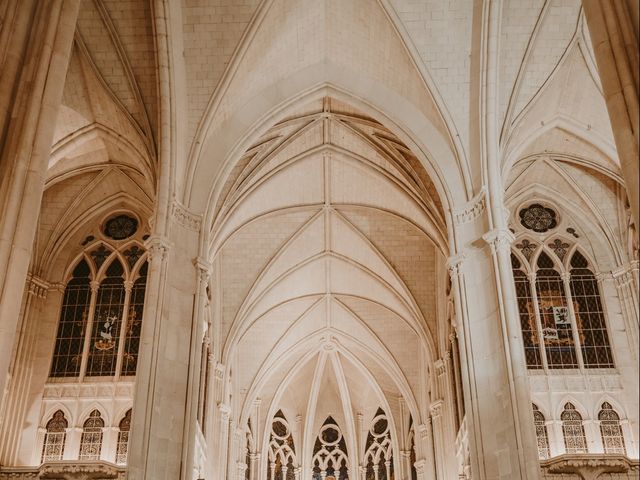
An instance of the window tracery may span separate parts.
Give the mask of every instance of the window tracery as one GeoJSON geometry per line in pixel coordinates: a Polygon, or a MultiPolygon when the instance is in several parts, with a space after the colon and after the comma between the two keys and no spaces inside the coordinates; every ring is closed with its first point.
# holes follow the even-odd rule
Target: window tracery
{"type": "Polygon", "coordinates": [[[64,414],[61,410],[57,410],[47,424],[42,453],[41,458],[41,463],[62,460],[64,452],[66,436],[66,432],[68,424],[64,414]]]}
{"type": "Polygon", "coordinates": [[[341,430],[333,418],[330,415],[324,422],[316,439],[314,446],[312,462],[313,468],[312,478],[315,480],[323,480],[329,476],[333,477],[337,480],[344,480],[348,479],[348,457],[345,439],[342,434],[341,430]]]}
{"type": "MultiPolygon", "coordinates": [[[[552,247],[554,252],[541,250],[537,256],[531,252],[532,265],[522,261],[514,252],[511,256],[513,273],[526,361],[528,369],[601,368],[613,368],[614,364],[605,321],[604,311],[597,280],[585,257],[577,249],[571,254],[569,263],[570,271],[564,273],[560,264],[560,259],[569,255],[570,244],[558,239],[548,245],[552,247]],[[527,267],[533,272],[528,274],[527,267]]],[[[515,247],[524,245],[525,239],[515,247]]]]}
{"type": "Polygon", "coordinates": [[[269,464],[268,475],[268,480],[291,480],[295,479],[296,457],[294,442],[289,425],[282,411],[278,410],[273,418],[269,444],[268,457],[269,464]]]}
{"type": "Polygon", "coordinates": [[[79,458],[81,460],[99,460],[102,446],[103,430],[104,422],[99,411],[94,409],[90,414],[88,419],[84,422],[81,440],[79,458]]]}
{"type": "Polygon", "coordinates": [[[615,454],[626,455],[626,451],[622,429],[620,424],[620,420],[619,416],[608,402],[604,402],[598,415],[598,419],[600,422],[600,429],[604,452],[607,454],[615,454]]]}
{"type": "Polygon", "coordinates": [[[391,439],[388,419],[382,409],[378,408],[368,433],[365,449],[364,463],[366,467],[366,480],[392,480],[394,476],[391,439]]]}
{"type": "Polygon", "coordinates": [[[123,465],[127,465],[129,435],[131,423],[131,417],[132,411],[130,408],[119,423],[119,428],[116,449],[116,464],[123,465]]]}
{"type": "Polygon", "coordinates": [[[89,246],[73,271],[65,289],[49,377],[70,377],[135,375],[137,364],[148,266],[144,252],[139,245],[130,243],[120,248],[124,253],[101,244],[89,246]]]}
{"type": "Polygon", "coordinates": [[[588,453],[586,439],[582,417],[575,407],[572,403],[567,403],[561,415],[562,429],[566,453],[573,454],[588,453]]]}
{"type": "Polygon", "coordinates": [[[542,413],[534,403],[533,406],[533,414],[537,440],[538,451],[538,455],[541,460],[544,460],[550,458],[550,452],[547,428],[544,415],[542,413]]]}

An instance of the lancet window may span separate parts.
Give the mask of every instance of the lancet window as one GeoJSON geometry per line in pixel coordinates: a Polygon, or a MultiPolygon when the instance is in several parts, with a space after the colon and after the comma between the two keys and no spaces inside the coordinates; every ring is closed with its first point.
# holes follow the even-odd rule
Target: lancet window
{"type": "Polygon", "coordinates": [[[88,248],[73,270],[65,290],[50,373],[50,377],[122,376],[135,375],[140,341],[141,324],[146,286],[147,262],[142,248],[134,243],[116,250],[102,243],[88,248]]]}
{"type": "Polygon", "coordinates": [[[312,460],[313,472],[312,474],[313,480],[323,480],[329,476],[333,477],[337,480],[344,480],[348,479],[348,458],[346,444],[345,440],[339,427],[333,418],[330,415],[325,421],[315,441],[312,460]]]}
{"type": "Polygon", "coordinates": [[[605,454],[615,454],[626,455],[626,451],[622,429],[620,423],[620,419],[618,415],[610,404],[606,402],[604,402],[598,415],[598,419],[600,423],[600,430],[605,454]]]}
{"type": "Polygon", "coordinates": [[[128,456],[129,435],[131,423],[131,410],[130,408],[120,422],[119,425],[118,435],[116,449],[116,464],[122,465],[126,465],[128,456]]]}
{"type": "Polygon", "coordinates": [[[66,432],[68,424],[64,414],[61,410],[57,410],[52,417],[47,423],[42,453],[41,458],[41,462],[45,462],[62,460],[64,452],[66,436],[66,432]]]}
{"type": "Polygon", "coordinates": [[[295,477],[295,469],[297,468],[295,448],[294,442],[289,425],[282,411],[278,410],[273,419],[270,437],[268,455],[269,468],[268,469],[268,480],[293,480],[295,477]]]}
{"type": "Polygon", "coordinates": [[[605,322],[604,311],[597,281],[585,257],[577,250],[571,255],[568,272],[563,270],[561,261],[568,255],[569,244],[557,240],[549,245],[553,247],[550,251],[541,250],[536,258],[534,254],[540,247],[526,239],[516,245],[528,261],[535,259],[535,263],[528,265],[512,253],[512,265],[526,360],[529,369],[591,368],[613,368],[614,364],[605,322]]]}
{"type": "Polygon", "coordinates": [[[394,478],[391,437],[390,434],[389,422],[383,410],[379,407],[371,424],[367,438],[365,449],[364,463],[366,467],[366,480],[390,480],[394,478]]]}
{"type": "Polygon", "coordinates": [[[550,458],[550,452],[547,428],[545,418],[536,405],[534,403],[533,408],[533,414],[537,440],[538,452],[539,458],[543,460],[550,458]]]}
{"type": "Polygon", "coordinates": [[[94,409],[90,414],[88,419],[84,422],[81,440],[79,458],[81,460],[96,460],[100,459],[102,445],[104,422],[99,411],[94,409]]]}
{"type": "Polygon", "coordinates": [[[586,439],[582,417],[575,407],[572,403],[567,403],[561,415],[562,427],[565,449],[566,453],[571,454],[588,453],[586,439]]]}

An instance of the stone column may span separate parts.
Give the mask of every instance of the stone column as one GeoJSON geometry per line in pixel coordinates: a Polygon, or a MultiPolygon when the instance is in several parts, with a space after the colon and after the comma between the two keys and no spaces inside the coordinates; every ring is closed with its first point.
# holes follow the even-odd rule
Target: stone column
{"type": "Polygon", "coordinates": [[[49,1],[25,0],[8,7],[15,10],[13,17],[3,26],[9,34],[2,46],[7,54],[0,68],[3,73],[0,82],[0,189],[0,304],[0,390],[3,404],[7,388],[7,379],[19,318],[20,302],[15,299],[22,299],[28,267],[31,257],[55,124],[64,86],[71,50],[80,0],[53,0],[49,1]]]}
{"type": "Polygon", "coordinates": [[[197,257],[199,225],[184,220],[193,217],[189,212],[180,211],[172,213],[170,220],[169,237],[154,234],[147,241],[146,245],[150,258],[142,326],[139,362],[137,369],[128,465],[128,480],[180,480],[184,450],[194,438],[184,438],[186,417],[185,404],[192,404],[189,380],[191,375],[192,337],[198,276],[193,260],[197,257]]]}
{"type": "Polygon", "coordinates": [[[618,154],[635,225],[640,227],[639,214],[639,199],[640,175],[638,158],[639,138],[639,110],[638,106],[639,88],[639,70],[638,27],[632,20],[631,3],[620,0],[582,0],[583,7],[590,35],[618,154]]]}
{"type": "Polygon", "coordinates": [[[429,417],[426,421],[427,423],[416,426],[416,435],[415,439],[417,448],[415,465],[418,473],[418,480],[427,480],[436,479],[436,465],[434,455],[435,451],[434,444],[431,418],[429,417]],[[418,469],[418,464],[420,464],[422,468],[418,469]]]}
{"type": "Polygon", "coordinates": [[[446,448],[445,441],[445,437],[443,417],[443,399],[439,399],[431,403],[430,408],[431,419],[433,434],[433,441],[435,462],[436,478],[446,478],[446,454],[451,450],[446,448]]]}

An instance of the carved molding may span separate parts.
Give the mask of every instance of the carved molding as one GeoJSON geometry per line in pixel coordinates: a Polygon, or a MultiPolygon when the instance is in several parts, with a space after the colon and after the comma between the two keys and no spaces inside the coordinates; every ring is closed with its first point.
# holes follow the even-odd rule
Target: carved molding
{"type": "Polygon", "coordinates": [[[39,298],[46,298],[47,291],[52,287],[52,284],[41,278],[33,274],[29,273],[27,277],[28,287],[28,293],[39,298]]]}
{"type": "Polygon", "coordinates": [[[587,471],[602,473],[621,473],[636,472],[640,471],[640,463],[636,460],[632,460],[624,456],[618,455],[573,454],[573,455],[566,454],[541,462],[541,468],[546,472],[554,474],[570,473],[581,474],[587,471]]]}
{"type": "Polygon", "coordinates": [[[485,242],[490,245],[490,246],[493,251],[498,251],[502,249],[506,249],[510,250],[511,245],[514,241],[515,237],[513,233],[507,229],[500,229],[496,228],[484,234],[482,237],[485,242]]]}
{"type": "Polygon", "coordinates": [[[471,200],[460,208],[455,208],[453,211],[454,221],[455,225],[462,225],[473,221],[480,217],[486,207],[485,192],[484,188],[471,200]]]}
{"type": "Polygon", "coordinates": [[[186,207],[176,200],[173,200],[171,208],[171,215],[176,221],[185,228],[192,231],[199,232],[201,228],[202,220],[202,216],[189,211],[186,207]]]}
{"type": "Polygon", "coordinates": [[[74,480],[86,479],[115,480],[124,480],[126,477],[126,468],[116,466],[107,462],[101,461],[95,461],[84,463],[69,460],[42,464],[39,468],[4,468],[0,469],[0,480],[10,479],[15,480],[29,479],[74,480]]]}

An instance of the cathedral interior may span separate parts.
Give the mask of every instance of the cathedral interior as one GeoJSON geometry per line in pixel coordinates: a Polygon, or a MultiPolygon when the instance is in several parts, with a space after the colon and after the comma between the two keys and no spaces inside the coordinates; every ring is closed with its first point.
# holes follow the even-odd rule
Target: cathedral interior
{"type": "Polygon", "coordinates": [[[6,0],[0,5],[0,480],[630,480],[639,478],[639,107],[639,5],[634,0],[6,0]]]}

